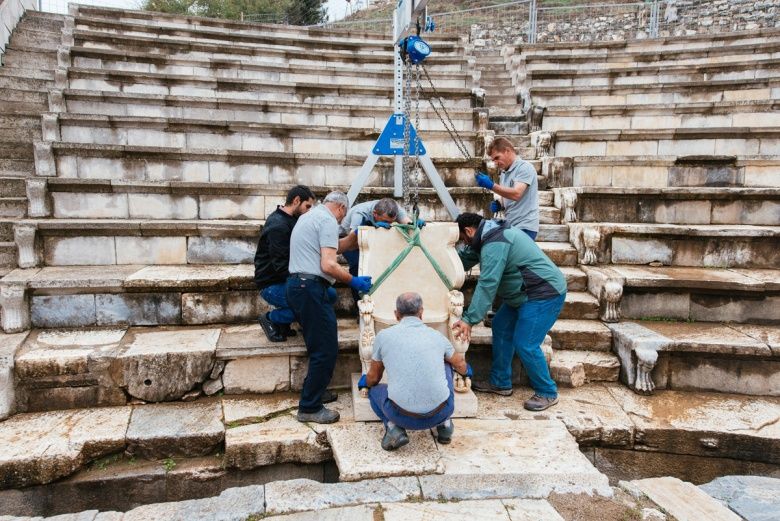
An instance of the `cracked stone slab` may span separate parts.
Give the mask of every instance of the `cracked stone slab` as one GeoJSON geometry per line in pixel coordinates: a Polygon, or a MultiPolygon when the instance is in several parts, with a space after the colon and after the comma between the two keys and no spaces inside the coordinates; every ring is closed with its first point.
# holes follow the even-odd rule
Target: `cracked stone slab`
{"type": "Polygon", "coordinates": [[[222,418],[222,406],[219,401],[145,405],[134,407],[127,432],[128,452],[150,459],[156,459],[175,456],[193,457],[206,455],[217,449],[223,441],[225,436],[222,418]]]}
{"type": "Polygon", "coordinates": [[[81,410],[72,410],[30,414],[20,414],[0,423],[0,482],[3,488],[15,488],[37,484],[45,484],[73,473],[90,461],[124,449],[131,412],[131,407],[112,407],[81,410]]]}
{"type": "MultiPolygon", "coordinates": [[[[268,340],[259,324],[242,324],[225,326],[217,346],[217,358],[221,360],[229,360],[246,357],[268,355],[306,355],[305,341],[300,333],[294,337],[288,338],[287,342],[273,343],[268,340]]],[[[352,351],[357,349],[358,345],[359,330],[355,325],[354,320],[342,320],[338,321],[338,339],[340,351],[352,351]]]]}
{"type": "Polygon", "coordinates": [[[142,400],[155,402],[178,400],[187,392],[207,379],[215,363],[215,349],[221,330],[217,328],[156,328],[152,329],[135,327],[129,329],[122,343],[123,348],[115,363],[118,367],[113,371],[122,375],[122,382],[131,396],[142,400]]]}
{"type": "Polygon", "coordinates": [[[439,447],[445,467],[445,475],[423,476],[419,478],[425,498],[430,500],[445,499],[476,499],[510,497],[543,498],[553,492],[598,494],[609,497],[612,493],[607,477],[599,472],[581,452],[574,438],[561,421],[552,419],[516,420],[493,420],[466,419],[454,421],[455,429],[451,444],[439,447]]]}
{"type": "Polygon", "coordinates": [[[228,466],[248,470],[263,466],[284,463],[296,463],[307,464],[320,463],[331,458],[331,449],[311,427],[298,421],[289,413],[263,422],[227,429],[225,433],[225,461],[228,466]]]}
{"type": "Polygon", "coordinates": [[[703,491],[727,506],[747,521],[775,521],[780,510],[780,479],[761,476],[724,476],[698,487],[703,491]]]}
{"type": "Polygon", "coordinates": [[[249,487],[231,488],[224,491],[218,496],[210,498],[146,505],[134,509],[124,514],[123,521],[144,521],[155,520],[178,521],[244,521],[249,518],[262,516],[265,512],[265,503],[264,487],[260,485],[247,486],[249,487]]]}
{"type": "Polygon", "coordinates": [[[379,502],[396,502],[421,499],[420,489],[417,479],[412,477],[398,477],[383,479],[368,480],[352,483],[338,483],[326,484],[306,479],[273,482],[265,485],[266,514],[280,514],[305,511],[317,511],[331,508],[379,502]]]}
{"type": "Polygon", "coordinates": [[[510,521],[564,521],[564,519],[552,506],[548,501],[536,499],[505,499],[501,502],[506,506],[510,521]]]}
{"type": "Polygon", "coordinates": [[[297,407],[299,399],[299,395],[290,393],[276,393],[271,395],[255,397],[229,397],[222,398],[225,424],[231,427],[262,421],[272,415],[287,411],[297,407]]]}
{"type": "Polygon", "coordinates": [[[15,412],[16,406],[15,377],[14,378],[15,364],[15,357],[28,335],[28,331],[14,334],[0,334],[0,420],[4,420],[15,412]]]}
{"type": "Polygon", "coordinates": [[[290,514],[286,514],[264,518],[264,521],[377,521],[376,515],[383,508],[379,505],[358,505],[360,506],[335,508],[308,512],[302,512],[290,514]]]}
{"type": "Polygon", "coordinates": [[[89,360],[113,355],[126,332],[126,328],[112,328],[110,329],[60,329],[38,330],[32,332],[16,360],[18,377],[29,378],[89,373],[89,360]]]}
{"type": "Polygon", "coordinates": [[[608,390],[618,404],[635,425],[635,449],[714,457],[723,457],[776,464],[780,463],[780,398],[736,395],[720,393],[661,391],[651,396],[638,395],[621,386],[609,386],[608,390]]]}
{"type": "Polygon", "coordinates": [[[385,431],[384,425],[376,424],[355,423],[351,424],[338,424],[328,427],[327,434],[339,472],[340,481],[357,481],[366,479],[399,476],[420,475],[444,472],[444,467],[434,439],[430,431],[407,431],[410,441],[407,445],[391,452],[383,450],[380,444],[385,431]]]}
{"type": "Polygon", "coordinates": [[[238,265],[222,265],[200,266],[195,265],[169,266],[160,265],[148,266],[127,277],[123,286],[130,288],[149,288],[153,289],[166,288],[185,288],[196,287],[202,289],[224,289],[242,287],[252,282],[254,266],[250,264],[238,265]]]}
{"type": "Polygon", "coordinates": [[[741,521],[740,517],[696,486],[672,477],[663,477],[638,480],[630,482],[636,486],[647,496],[669,514],[679,521],[698,521],[702,520],[733,521],[741,521]]]}
{"type": "Polygon", "coordinates": [[[384,521],[427,521],[433,519],[445,519],[449,521],[510,521],[510,517],[504,504],[499,500],[480,500],[476,501],[469,501],[446,503],[431,502],[409,503],[397,503],[384,505],[384,521]]]}

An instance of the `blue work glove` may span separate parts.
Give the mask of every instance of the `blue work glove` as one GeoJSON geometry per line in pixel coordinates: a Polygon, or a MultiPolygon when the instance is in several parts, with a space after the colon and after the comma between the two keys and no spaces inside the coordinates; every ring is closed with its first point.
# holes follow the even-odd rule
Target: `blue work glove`
{"type": "Polygon", "coordinates": [[[482,172],[477,172],[479,173],[475,174],[477,185],[488,190],[492,190],[494,183],[489,176],[482,172]]]}
{"type": "Polygon", "coordinates": [[[472,378],[473,376],[473,370],[470,364],[467,363],[467,369],[465,374],[459,373],[457,374],[461,374],[461,376],[469,378],[472,378]]]}
{"type": "Polygon", "coordinates": [[[350,282],[349,286],[353,289],[359,292],[364,293],[368,292],[372,286],[372,276],[353,276],[350,282]]]}
{"type": "Polygon", "coordinates": [[[374,227],[379,228],[389,229],[391,228],[391,224],[386,222],[380,221],[374,223],[374,227]]]}
{"type": "Polygon", "coordinates": [[[421,218],[417,220],[416,224],[417,228],[421,228],[425,226],[426,224],[426,222],[422,219],[421,218]]]}
{"type": "Polygon", "coordinates": [[[362,374],[359,380],[357,385],[359,390],[366,389],[370,387],[367,385],[367,376],[366,374],[362,374]]]}
{"type": "Polygon", "coordinates": [[[503,207],[500,201],[496,200],[493,200],[490,205],[490,211],[495,214],[496,213],[503,210],[503,207]]]}

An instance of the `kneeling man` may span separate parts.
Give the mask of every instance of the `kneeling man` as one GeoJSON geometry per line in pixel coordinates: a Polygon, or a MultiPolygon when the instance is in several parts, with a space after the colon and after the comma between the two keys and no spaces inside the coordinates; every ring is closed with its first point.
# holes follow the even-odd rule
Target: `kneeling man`
{"type": "Polygon", "coordinates": [[[453,369],[463,375],[470,376],[470,369],[463,354],[455,353],[454,348],[446,337],[422,323],[423,308],[421,295],[410,292],[402,294],[397,298],[395,315],[399,323],[378,333],[375,339],[371,364],[368,374],[361,377],[360,388],[370,387],[369,397],[372,408],[385,425],[386,432],[382,441],[382,449],[394,450],[410,442],[405,429],[424,430],[436,427],[438,443],[446,444],[450,442],[454,427],[450,418],[454,412],[453,369]],[[385,369],[388,373],[387,384],[379,384],[385,369]]]}

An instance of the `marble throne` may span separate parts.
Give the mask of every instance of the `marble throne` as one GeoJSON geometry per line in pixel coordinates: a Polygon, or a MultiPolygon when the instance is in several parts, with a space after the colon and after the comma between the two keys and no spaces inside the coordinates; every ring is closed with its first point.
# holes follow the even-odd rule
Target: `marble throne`
{"type": "MultiPolygon", "coordinates": [[[[466,353],[469,343],[456,338],[452,332],[451,326],[460,319],[464,308],[464,296],[459,290],[465,281],[465,272],[455,249],[459,234],[457,225],[453,223],[430,223],[420,231],[421,242],[441,269],[450,284],[449,289],[421,248],[415,246],[400,264],[375,290],[371,295],[364,295],[358,305],[360,316],[360,329],[359,350],[363,374],[367,373],[371,360],[375,335],[383,329],[397,323],[394,312],[396,297],[403,292],[414,291],[421,295],[424,307],[423,322],[436,329],[449,338],[456,351],[466,353]]],[[[376,281],[408,245],[407,239],[398,230],[367,227],[360,227],[358,238],[360,253],[360,275],[370,275],[376,281]]],[[[456,374],[454,384],[456,395],[455,417],[474,416],[476,412],[476,398],[470,388],[470,381],[456,374]]],[[[359,392],[355,386],[360,374],[353,376],[353,397],[355,404],[355,419],[359,421],[377,420],[367,401],[367,391],[359,392]]]]}

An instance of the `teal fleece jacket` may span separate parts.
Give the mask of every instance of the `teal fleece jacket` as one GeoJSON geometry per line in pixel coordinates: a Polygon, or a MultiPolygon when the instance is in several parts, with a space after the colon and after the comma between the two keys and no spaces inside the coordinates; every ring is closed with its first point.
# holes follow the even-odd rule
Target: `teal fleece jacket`
{"type": "Polygon", "coordinates": [[[525,233],[508,225],[505,221],[482,220],[471,244],[459,252],[464,269],[468,270],[480,263],[480,276],[468,309],[463,315],[463,321],[471,325],[476,324],[483,320],[497,294],[508,305],[515,308],[521,306],[526,300],[545,300],[566,294],[567,285],[565,277],[558,267],[545,255],[534,241],[525,233]]]}

